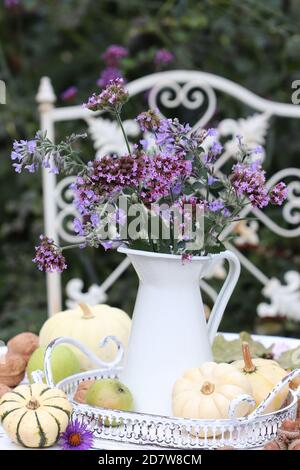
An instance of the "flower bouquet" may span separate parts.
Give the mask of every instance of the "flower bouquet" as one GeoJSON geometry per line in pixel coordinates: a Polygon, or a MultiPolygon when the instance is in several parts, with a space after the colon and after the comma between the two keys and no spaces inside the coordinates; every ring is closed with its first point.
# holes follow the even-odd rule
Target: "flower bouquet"
{"type": "MultiPolygon", "coordinates": [[[[269,204],[281,205],[287,195],[287,188],[282,181],[268,191],[265,185],[265,172],[262,168],[259,156],[262,150],[259,146],[253,149],[246,148],[241,136],[237,136],[239,151],[235,157],[237,161],[231,169],[230,174],[226,177],[215,171],[214,164],[222,154],[223,149],[215,129],[200,129],[193,132],[188,124],[182,124],[176,119],[166,119],[153,109],[142,113],[136,118],[144,137],[135,145],[129,144],[121,119],[122,109],[129,97],[121,79],[114,79],[99,95],[93,94],[83,106],[91,111],[108,111],[116,118],[123,133],[127,148],[127,155],[109,155],[85,163],[73,145],[78,140],[86,135],[72,135],[57,145],[53,144],[44,133],[38,132],[34,140],[14,142],[12,156],[16,173],[25,170],[33,173],[41,166],[54,173],[77,175],[76,182],[71,186],[78,215],[74,220],[74,229],[80,237],[78,245],[81,249],[86,246],[97,247],[101,245],[106,249],[118,247],[121,243],[132,249],[179,255],[185,260],[193,256],[219,252],[224,249],[222,233],[226,227],[239,220],[242,209],[248,204],[262,209],[269,204]]],[[[40,269],[48,272],[64,270],[67,266],[62,252],[70,246],[60,248],[46,236],[41,235],[41,245],[36,248],[35,262],[40,269]]]]}

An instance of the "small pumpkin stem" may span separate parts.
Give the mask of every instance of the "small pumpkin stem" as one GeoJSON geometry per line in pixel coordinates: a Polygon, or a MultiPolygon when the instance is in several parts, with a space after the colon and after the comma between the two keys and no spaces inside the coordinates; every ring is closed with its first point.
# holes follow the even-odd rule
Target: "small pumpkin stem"
{"type": "Polygon", "coordinates": [[[207,381],[203,383],[201,388],[201,392],[206,395],[209,395],[213,393],[215,389],[215,385],[212,383],[207,381]]]}
{"type": "Polygon", "coordinates": [[[244,370],[246,373],[250,373],[255,371],[256,369],[255,365],[253,364],[251,356],[248,342],[243,342],[242,345],[242,350],[244,362],[245,365],[244,370]]]}
{"type": "Polygon", "coordinates": [[[79,306],[83,312],[83,314],[82,318],[85,319],[89,319],[94,318],[94,315],[91,309],[87,304],[83,302],[79,302],[79,306]]]}
{"type": "Polygon", "coordinates": [[[26,407],[31,410],[36,410],[40,406],[38,401],[37,400],[33,398],[34,399],[32,399],[27,403],[26,407]]]}

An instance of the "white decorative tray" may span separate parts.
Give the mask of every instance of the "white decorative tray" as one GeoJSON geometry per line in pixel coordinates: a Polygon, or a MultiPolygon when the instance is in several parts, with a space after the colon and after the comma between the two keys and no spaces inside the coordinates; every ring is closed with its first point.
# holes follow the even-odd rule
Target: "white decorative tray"
{"type": "MultiPolygon", "coordinates": [[[[221,420],[205,420],[187,419],[133,412],[129,412],[93,407],[75,402],[73,397],[79,383],[85,380],[93,380],[103,378],[118,378],[121,369],[120,364],[123,357],[123,348],[120,342],[114,337],[107,337],[100,346],[104,346],[110,340],[116,341],[118,352],[115,360],[111,363],[106,363],[102,361],[79,342],[71,338],[64,337],[53,340],[46,350],[45,359],[45,377],[49,386],[54,386],[50,362],[53,349],[59,344],[68,343],[77,347],[101,368],[71,376],[59,382],[56,386],[64,391],[74,406],[73,417],[87,424],[97,438],[133,444],[159,446],[170,448],[199,449],[214,449],[226,446],[242,449],[257,447],[261,446],[276,436],[278,428],[285,419],[296,419],[299,389],[295,392],[290,390],[287,401],[281,409],[272,413],[262,414],[278,391],[294,378],[300,375],[300,369],[295,370],[287,375],[273,390],[263,402],[246,417],[240,418],[235,418],[235,411],[238,405],[243,401],[254,404],[253,399],[247,395],[243,395],[232,401],[230,408],[230,418],[221,420]]],[[[41,381],[43,373],[40,371],[34,372],[36,381],[41,381]]]]}

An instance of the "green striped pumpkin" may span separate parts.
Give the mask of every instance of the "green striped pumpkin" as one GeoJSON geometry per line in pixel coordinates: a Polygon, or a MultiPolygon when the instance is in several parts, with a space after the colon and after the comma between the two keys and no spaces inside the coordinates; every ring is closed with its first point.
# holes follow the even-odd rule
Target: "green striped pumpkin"
{"type": "Polygon", "coordinates": [[[64,432],[68,424],[70,415],[72,411],[72,406],[63,392],[56,388],[51,388],[43,384],[34,384],[30,385],[20,385],[13,390],[3,395],[0,401],[0,415],[1,423],[8,436],[16,443],[20,444],[25,447],[36,448],[49,447],[57,442],[62,432],[64,432]]]}

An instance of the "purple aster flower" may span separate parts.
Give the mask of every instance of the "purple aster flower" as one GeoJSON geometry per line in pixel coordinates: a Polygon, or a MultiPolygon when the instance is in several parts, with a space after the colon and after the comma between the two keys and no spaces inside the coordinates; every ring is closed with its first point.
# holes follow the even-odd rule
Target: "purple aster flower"
{"type": "Polygon", "coordinates": [[[270,201],[272,204],[281,206],[286,198],[287,198],[288,192],[288,188],[287,188],[285,183],[284,182],[280,182],[274,186],[270,192],[270,201]]]}
{"type": "Polygon", "coordinates": [[[118,67],[119,64],[121,60],[127,56],[128,56],[128,49],[124,47],[119,45],[113,44],[108,47],[102,55],[102,59],[105,61],[108,67],[118,67]]]}
{"type": "Polygon", "coordinates": [[[161,119],[157,111],[152,110],[148,110],[148,111],[140,113],[136,118],[136,120],[138,123],[142,131],[156,131],[160,125],[161,119]]]}
{"type": "Polygon", "coordinates": [[[109,84],[111,80],[116,80],[114,79],[121,78],[125,83],[122,71],[115,67],[107,67],[102,71],[100,76],[96,83],[100,88],[104,88],[109,84]]]}
{"type": "Polygon", "coordinates": [[[168,50],[163,48],[163,49],[158,50],[155,55],[155,59],[154,60],[156,65],[166,65],[170,63],[174,60],[174,55],[168,50]]]}
{"type": "Polygon", "coordinates": [[[35,247],[35,257],[32,261],[37,264],[38,269],[45,272],[61,272],[67,268],[66,262],[61,250],[58,246],[56,246],[53,240],[45,235],[40,235],[40,241],[41,239],[40,245],[35,247]]]}
{"type": "Polygon", "coordinates": [[[98,95],[94,93],[88,100],[88,102],[83,104],[83,107],[95,111],[102,110],[113,111],[113,112],[117,111],[119,112],[124,104],[128,101],[129,96],[128,92],[124,89],[124,82],[122,78],[118,78],[110,81],[108,85],[104,88],[102,92],[98,95]]]}
{"type": "Polygon", "coordinates": [[[78,88],[75,86],[70,86],[61,93],[60,98],[64,101],[69,101],[73,100],[76,96],[78,92],[78,88]]]}
{"type": "Polygon", "coordinates": [[[209,210],[212,212],[218,212],[224,208],[224,202],[220,200],[216,199],[216,200],[210,202],[208,206],[209,210]]]}
{"type": "Polygon", "coordinates": [[[89,430],[86,424],[80,423],[80,421],[76,419],[74,421],[69,423],[66,429],[66,431],[61,434],[60,440],[60,444],[63,450],[88,450],[92,448],[93,444],[94,437],[93,436],[93,432],[89,430]]]}

